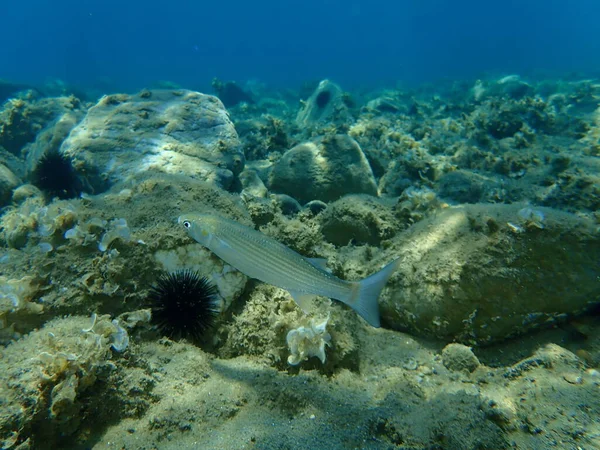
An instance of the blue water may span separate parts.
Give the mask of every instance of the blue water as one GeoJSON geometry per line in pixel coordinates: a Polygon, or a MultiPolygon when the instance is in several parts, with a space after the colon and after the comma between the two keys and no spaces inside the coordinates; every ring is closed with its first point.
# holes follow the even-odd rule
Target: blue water
{"type": "Polygon", "coordinates": [[[600,67],[600,35],[597,31],[600,5],[597,0],[560,1],[556,0],[451,1],[437,0],[405,1],[395,0],[245,0],[229,1],[181,0],[162,1],[146,0],[29,0],[3,3],[0,16],[0,77],[17,82],[39,83],[55,78],[83,86],[107,86],[130,90],[141,88],[158,80],[167,80],[200,89],[208,87],[213,77],[242,81],[253,79],[280,86],[295,86],[304,81],[330,77],[345,87],[431,81],[447,78],[475,77],[491,73],[543,73],[597,72],[600,67]]]}

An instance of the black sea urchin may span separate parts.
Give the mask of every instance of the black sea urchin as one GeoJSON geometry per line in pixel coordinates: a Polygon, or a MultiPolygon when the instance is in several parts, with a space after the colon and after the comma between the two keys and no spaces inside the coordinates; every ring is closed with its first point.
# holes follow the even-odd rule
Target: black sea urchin
{"type": "Polygon", "coordinates": [[[162,275],[150,291],[149,298],[152,309],[152,321],[164,335],[174,338],[187,338],[193,341],[199,341],[206,330],[212,327],[219,312],[217,304],[217,288],[208,279],[191,270],[182,270],[162,275]]]}
{"type": "Polygon", "coordinates": [[[46,152],[40,159],[31,174],[31,182],[35,185],[51,198],[56,197],[63,199],[76,197],[79,193],[80,183],[73,167],[70,159],[56,150],[46,152]]]}

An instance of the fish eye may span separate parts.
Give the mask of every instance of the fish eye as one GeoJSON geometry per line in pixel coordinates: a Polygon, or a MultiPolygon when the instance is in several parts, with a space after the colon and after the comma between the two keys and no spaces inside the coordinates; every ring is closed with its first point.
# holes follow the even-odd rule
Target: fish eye
{"type": "Polygon", "coordinates": [[[186,228],[190,228],[191,226],[191,225],[190,221],[186,221],[188,220],[184,221],[183,222],[183,226],[186,228]]]}

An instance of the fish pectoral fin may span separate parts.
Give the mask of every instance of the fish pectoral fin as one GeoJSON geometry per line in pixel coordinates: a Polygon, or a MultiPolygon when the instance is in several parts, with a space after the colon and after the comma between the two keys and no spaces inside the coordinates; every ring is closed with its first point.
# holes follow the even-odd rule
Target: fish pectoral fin
{"type": "Polygon", "coordinates": [[[211,235],[211,240],[213,239],[217,241],[218,245],[222,248],[228,249],[232,247],[227,242],[220,238],[213,235],[211,235]]]}
{"type": "Polygon", "coordinates": [[[305,258],[308,262],[319,269],[323,270],[327,272],[331,273],[331,271],[327,266],[327,259],[323,258],[305,258]]]}
{"type": "Polygon", "coordinates": [[[312,305],[312,301],[315,297],[315,295],[308,293],[289,291],[290,294],[294,300],[303,311],[304,313],[308,313],[312,305]]]}

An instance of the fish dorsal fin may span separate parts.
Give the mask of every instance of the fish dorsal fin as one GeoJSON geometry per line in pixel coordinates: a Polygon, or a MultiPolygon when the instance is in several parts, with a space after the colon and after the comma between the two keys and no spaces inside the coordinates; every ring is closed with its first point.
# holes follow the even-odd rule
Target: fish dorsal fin
{"type": "Polygon", "coordinates": [[[289,291],[290,294],[294,300],[299,306],[303,311],[304,313],[308,313],[311,308],[312,301],[316,296],[313,294],[303,292],[289,291]]]}
{"type": "Polygon", "coordinates": [[[317,268],[325,271],[331,273],[331,271],[327,266],[327,259],[323,258],[305,258],[310,264],[317,268]]]}

